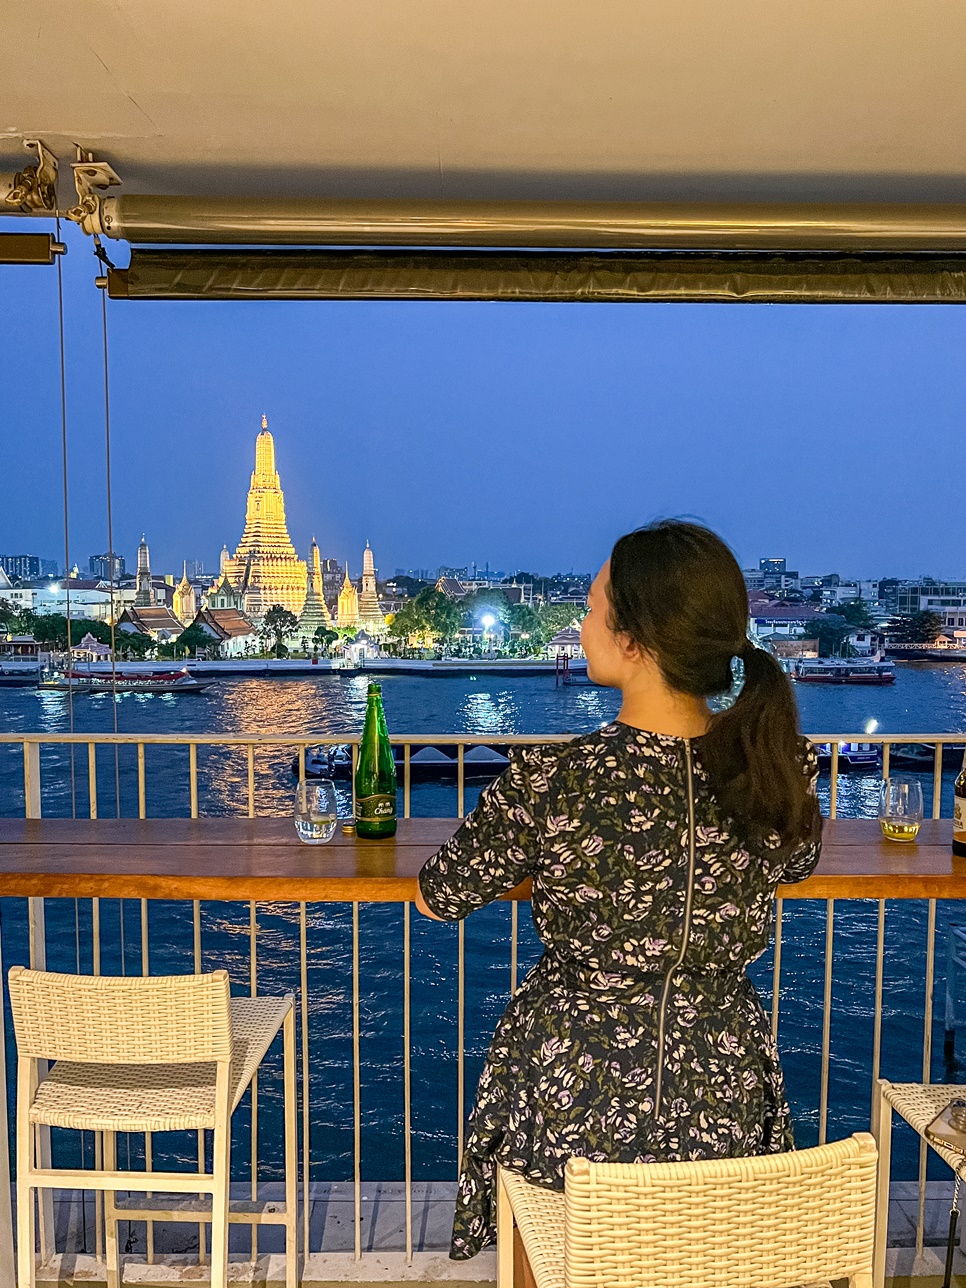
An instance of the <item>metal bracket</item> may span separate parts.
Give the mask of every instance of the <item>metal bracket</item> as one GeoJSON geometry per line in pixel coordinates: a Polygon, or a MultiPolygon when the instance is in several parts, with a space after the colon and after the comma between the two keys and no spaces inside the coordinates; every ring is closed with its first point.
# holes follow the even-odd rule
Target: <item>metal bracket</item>
{"type": "Polygon", "coordinates": [[[27,166],[21,171],[0,174],[0,212],[4,209],[18,213],[36,213],[57,214],[57,194],[58,160],[39,139],[24,139],[24,148],[37,155],[36,165],[27,166]]]}
{"type": "Polygon", "coordinates": [[[67,210],[67,217],[80,225],[83,231],[91,235],[103,234],[101,219],[101,194],[110,188],[121,184],[120,178],[109,163],[95,160],[93,154],[77,146],[77,161],[71,164],[79,204],[67,210]]]}

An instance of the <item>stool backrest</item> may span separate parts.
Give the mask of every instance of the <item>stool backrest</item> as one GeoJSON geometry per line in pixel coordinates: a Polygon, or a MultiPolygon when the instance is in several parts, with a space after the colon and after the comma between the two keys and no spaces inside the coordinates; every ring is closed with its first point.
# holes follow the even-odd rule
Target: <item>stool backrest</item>
{"type": "Polygon", "coordinates": [[[232,1047],[229,978],[225,970],[203,975],[120,977],[65,974],[14,967],[9,972],[9,990],[19,1057],[91,1063],[154,1064],[209,1062],[230,1059],[232,1047]]]}
{"type": "Polygon", "coordinates": [[[846,1277],[869,1283],[873,1253],[877,1153],[872,1135],[861,1133],[842,1141],[810,1149],[760,1157],[649,1164],[599,1164],[576,1158],[567,1164],[565,1180],[565,1279],[567,1288],[709,1288],[780,1288],[846,1277]]]}

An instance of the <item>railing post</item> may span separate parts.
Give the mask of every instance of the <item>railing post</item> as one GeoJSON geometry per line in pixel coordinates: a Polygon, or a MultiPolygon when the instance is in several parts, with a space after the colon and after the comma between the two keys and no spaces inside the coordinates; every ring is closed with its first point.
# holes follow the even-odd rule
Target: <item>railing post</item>
{"type": "MultiPolygon", "coordinates": [[[[39,742],[24,742],[24,774],[25,818],[42,818],[40,747],[39,742]]],[[[46,947],[45,902],[41,896],[28,899],[29,945],[29,960],[31,969],[46,970],[46,947]]],[[[55,1253],[53,1202],[53,1191],[41,1188],[38,1192],[39,1212],[39,1241],[42,1261],[47,1261],[55,1253]]],[[[51,1166],[50,1127],[39,1127],[38,1132],[38,1147],[40,1166],[47,1169],[51,1166]]],[[[9,1157],[6,1173],[0,1172],[0,1185],[4,1185],[6,1201],[10,1202],[9,1157]]],[[[4,1082],[1,1114],[6,1115],[6,1088],[4,1082]]],[[[0,1069],[5,1069],[3,1048],[0,1044],[0,1069]]],[[[46,1071],[42,1061],[40,1067],[41,1077],[46,1071]]],[[[6,1122],[5,1116],[0,1116],[0,1122],[6,1122]]]]}

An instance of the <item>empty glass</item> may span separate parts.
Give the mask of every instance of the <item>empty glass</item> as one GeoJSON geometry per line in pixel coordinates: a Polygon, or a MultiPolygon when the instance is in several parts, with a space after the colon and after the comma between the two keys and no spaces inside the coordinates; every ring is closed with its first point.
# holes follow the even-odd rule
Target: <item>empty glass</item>
{"type": "Polygon", "coordinates": [[[297,787],[294,817],[295,827],[300,840],[307,844],[324,844],[330,841],[335,833],[338,820],[338,807],[334,783],[329,777],[303,781],[297,787]]]}
{"type": "Polygon", "coordinates": [[[915,841],[923,818],[923,800],[921,784],[918,779],[905,776],[895,776],[883,780],[880,790],[879,821],[883,835],[889,840],[905,842],[915,841]]]}

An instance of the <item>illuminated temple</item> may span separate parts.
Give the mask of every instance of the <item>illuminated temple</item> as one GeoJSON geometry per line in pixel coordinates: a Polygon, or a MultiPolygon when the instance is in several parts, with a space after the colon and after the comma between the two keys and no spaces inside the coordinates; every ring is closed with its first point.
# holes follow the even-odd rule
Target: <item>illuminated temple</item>
{"type": "Polygon", "coordinates": [[[287,530],[283,495],[275,462],[274,439],[267,426],[267,418],[262,416],[262,429],[256,440],[255,469],[251,476],[244,531],[233,556],[224,562],[224,572],[243,596],[246,615],[254,619],[262,618],[273,605],[280,605],[298,616],[302,611],[306,597],[307,569],[305,561],[299,559],[287,530]]]}

